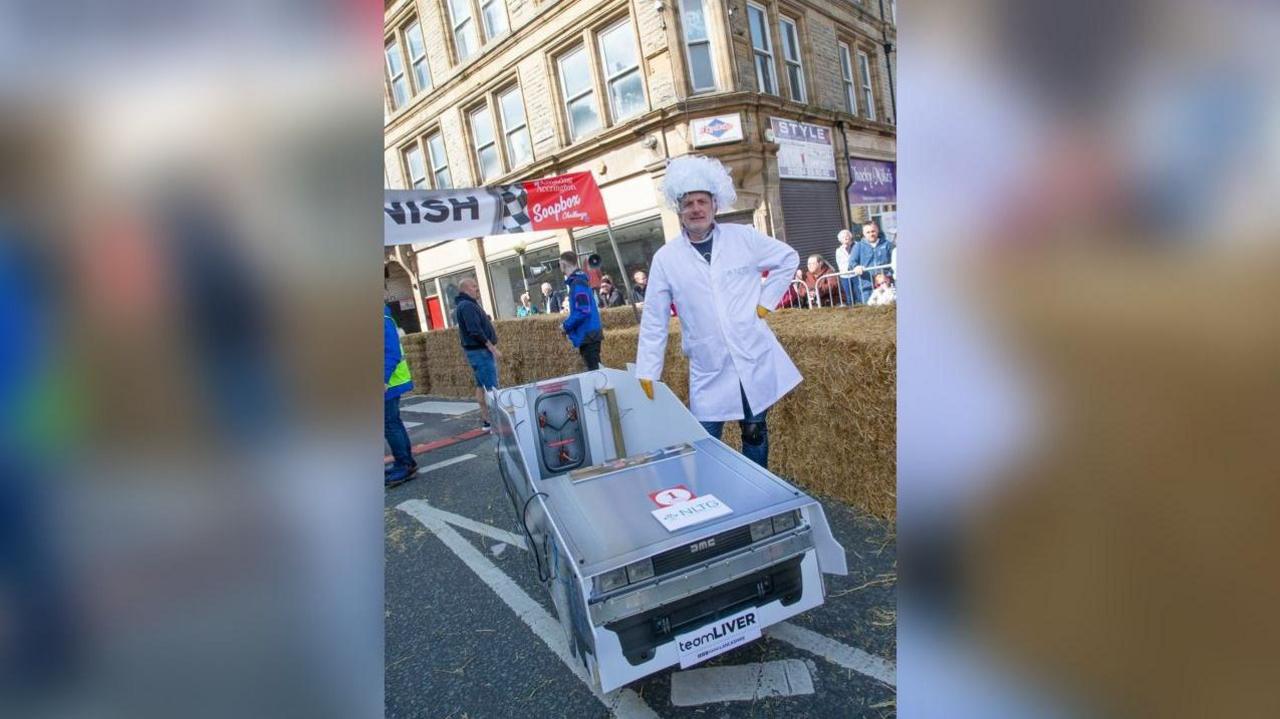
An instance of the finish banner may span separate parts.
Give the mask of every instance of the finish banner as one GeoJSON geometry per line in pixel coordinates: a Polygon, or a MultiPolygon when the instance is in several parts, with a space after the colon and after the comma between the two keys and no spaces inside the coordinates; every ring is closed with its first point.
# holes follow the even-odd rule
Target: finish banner
{"type": "Polygon", "coordinates": [[[599,189],[591,173],[581,172],[510,185],[444,190],[384,190],[384,245],[425,243],[511,233],[581,227],[607,224],[608,219],[599,189]]]}

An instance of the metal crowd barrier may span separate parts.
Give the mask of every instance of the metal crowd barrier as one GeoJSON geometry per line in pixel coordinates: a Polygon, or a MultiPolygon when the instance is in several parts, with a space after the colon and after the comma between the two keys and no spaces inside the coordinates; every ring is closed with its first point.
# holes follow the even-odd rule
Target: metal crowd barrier
{"type": "MultiPolygon", "coordinates": [[[[793,280],[790,284],[798,296],[805,298],[804,308],[823,307],[822,295],[831,293],[817,291],[816,287],[811,290],[805,282],[798,280],[793,280]]],[[[859,273],[847,272],[824,275],[823,279],[830,277],[836,278],[840,300],[838,306],[849,306],[854,304],[854,298],[846,296],[844,279],[857,277],[859,273]]],[[[883,265],[864,267],[864,273],[874,273],[880,270],[891,270],[892,266],[888,264],[883,265]]],[[[835,306],[829,301],[827,306],[835,306]]]]}

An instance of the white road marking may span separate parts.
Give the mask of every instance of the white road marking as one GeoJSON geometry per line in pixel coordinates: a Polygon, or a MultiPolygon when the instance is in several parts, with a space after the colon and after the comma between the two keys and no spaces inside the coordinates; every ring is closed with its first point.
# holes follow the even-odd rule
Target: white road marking
{"type": "Polygon", "coordinates": [[[481,535],[508,545],[512,545],[526,550],[524,538],[519,535],[459,515],[435,508],[424,500],[415,499],[401,503],[397,508],[425,522],[424,517],[429,517],[481,535]]]}
{"type": "Polygon", "coordinates": [[[709,667],[673,672],[671,676],[671,701],[673,705],[685,707],[728,701],[750,701],[772,696],[787,696],[813,694],[815,690],[808,666],[799,658],[744,665],[709,667]]]}
{"type": "Polygon", "coordinates": [[[459,415],[468,413],[479,409],[478,404],[474,402],[451,402],[424,400],[412,403],[402,403],[402,410],[406,411],[450,415],[459,415]]]}
{"type": "Polygon", "coordinates": [[[509,545],[501,542],[497,544],[490,547],[490,552],[496,557],[500,557],[505,551],[509,545]]]}
{"type": "Polygon", "coordinates": [[[407,431],[417,427],[422,426],[421,422],[404,421],[403,423],[407,431]]]}
{"type": "Polygon", "coordinates": [[[894,663],[788,622],[782,622],[764,630],[764,634],[768,637],[779,640],[820,657],[840,666],[859,672],[896,688],[896,667],[894,663]]]}
{"type": "Polygon", "coordinates": [[[430,508],[416,500],[400,504],[398,508],[414,517],[433,533],[488,586],[533,631],[615,716],[621,719],[658,719],[658,715],[634,691],[627,689],[615,690],[606,694],[596,689],[582,664],[572,657],[560,625],[545,609],[529,596],[467,540],[434,513],[421,511],[430,508]]]}
{"type": "Polygon", "coordinates": [[[460,456],[432,464],[421,467],[419,471],[420,474],[433,471],[465,461],[476,458],[475,454],[465,454],[460,456]]]}

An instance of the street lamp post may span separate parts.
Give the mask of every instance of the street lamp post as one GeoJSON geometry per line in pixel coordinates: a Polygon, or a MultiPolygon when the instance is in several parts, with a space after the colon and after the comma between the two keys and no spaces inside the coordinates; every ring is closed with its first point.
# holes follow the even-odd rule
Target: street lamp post
{"type": "Polygon", "coordinates": [[[525,294],[529,292],[528,280],[524,262],[524,256],[527,250],[527,246],[522,239],[512,246],[517,255],[519,262],[522,282],[525,294]]]}

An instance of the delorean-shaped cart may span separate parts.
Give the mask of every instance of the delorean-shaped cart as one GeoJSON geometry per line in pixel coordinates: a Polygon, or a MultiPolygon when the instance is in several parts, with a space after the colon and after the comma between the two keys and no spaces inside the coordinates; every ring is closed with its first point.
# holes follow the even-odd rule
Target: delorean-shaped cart
{"type": "Polygon", "coordinates": [[[602,369],[547,381],[492,391],[498,459],[507,491],[541,580],[548,585],[571,651],[605,692],[676,664],[687,667],[758,638],[762,629],[824,603],[823,573],[846,574],[845,550],[833,539],[820,503],[710,436],[666,385],[654,382],[654,400],[649,400],[631,373],[602,369]]]}

